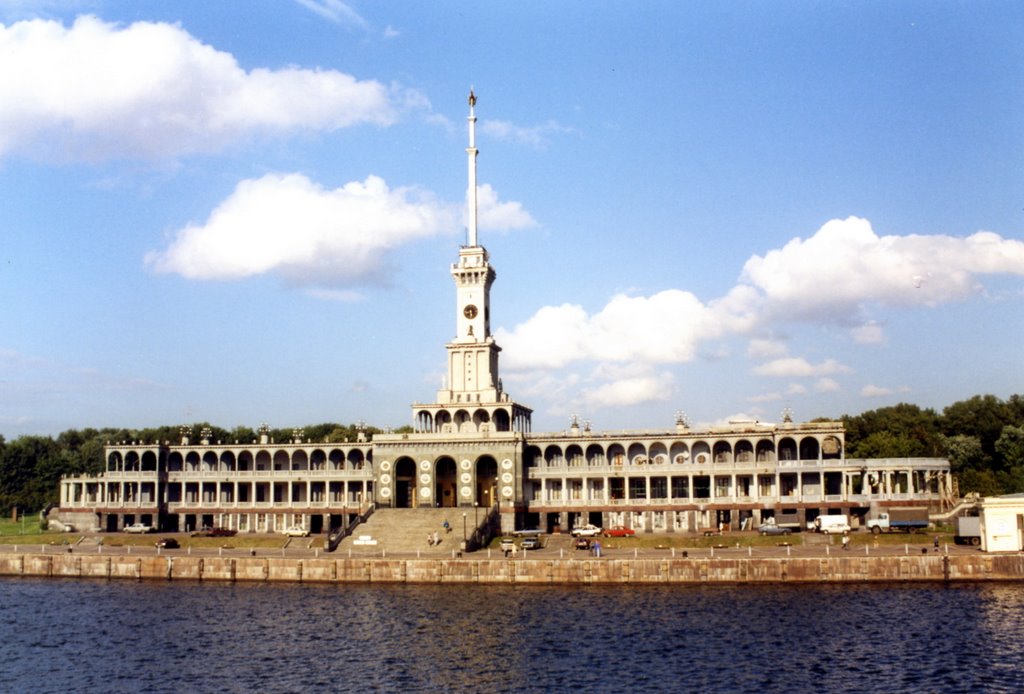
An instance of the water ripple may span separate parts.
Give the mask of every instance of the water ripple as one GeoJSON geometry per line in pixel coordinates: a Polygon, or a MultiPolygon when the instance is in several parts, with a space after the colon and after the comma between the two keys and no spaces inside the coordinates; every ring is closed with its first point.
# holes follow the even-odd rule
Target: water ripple
{"type": "Polygon", "coordinates": [[[533,587],[212,584],[1,579],[0,584],[0,650],[4,692],[243,692],[351,691],[550,692],[576,689],[589,692],[824,691],[890,692],[1019,691],[1024,639],[1024,586],[1016,584],[976,585],[533,587]]]}

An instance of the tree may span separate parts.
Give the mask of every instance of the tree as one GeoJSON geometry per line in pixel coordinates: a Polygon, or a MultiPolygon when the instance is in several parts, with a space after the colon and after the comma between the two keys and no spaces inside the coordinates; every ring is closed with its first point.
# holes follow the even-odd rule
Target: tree
{"type": "Polygon", "coordinates": [[[989,456],[995,457],[995,443],[1002,434],[1003,427],[1009,424],[1022,424],[1013,420],[1013,408],[1009,407],[998,398],[992,395],[978,395],[964,401],[960,401],[945,408],[941,422],[943,432],[947,435],[965,434],[975,436],[980,440],[983,451],[989,456]]]}
{"type": "Polygon", "coordinates": [[[977,437],[965,435],[956,435],[943,438],[946,455],[950,461],[952,472],[959,472],[965,470],[976,470],[988,467],[988,458],[983,452],[980,441],[977,437]]]}
{"type": "Polygon", "coordinates": [[[846,431],[846,444],[849,457],[927,457],[940,455],[943,447],[939,434],[939,420],[934,410],[920,408],[913,404],[901,403],[894,406],[866,412],[857,416],[846,415],[842,418],[846,431]],[[860,445],[873,435],[885,432],[893,438],[884,440],[893,445],[892,449],[879,448],[883,439],[876,439],[862,451],[860,445]]]}
{"type": "Polygon", "coordinates": [[[1024,466],[1024,427],[1008,425],[1003,427],[1001,434],[994,444],[995,451],[1000,461],[1001,467],[1008,468],[1024,466]]]}

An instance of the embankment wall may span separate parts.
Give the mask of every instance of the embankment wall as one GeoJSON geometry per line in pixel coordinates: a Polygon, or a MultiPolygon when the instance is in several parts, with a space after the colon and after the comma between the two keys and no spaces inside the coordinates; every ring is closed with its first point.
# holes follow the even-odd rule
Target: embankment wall
{"type": "Polygon", "coordinates": [[[310,582],[327,583],[580,584],[589,585],[636,584],[822,583],[829,582],[954,581],[1015,581],[1024,579],[1024,555],[948,555],[937,554],[896,556],[800,558],[698,558],[509,560],[505,559],[421,559],[237,557],[99,555],[70,553],[0,553],[0,576],[59,577],[152,580],[310,582]]]}

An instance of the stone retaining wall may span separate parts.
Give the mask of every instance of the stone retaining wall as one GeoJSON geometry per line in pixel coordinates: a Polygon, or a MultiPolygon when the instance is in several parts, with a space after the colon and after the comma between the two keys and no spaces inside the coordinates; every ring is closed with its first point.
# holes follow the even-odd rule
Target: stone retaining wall
{"type": "Polygon", "coordinates": [[[608,584],[692,584],[926,581],[1024,580],[1024,555],[944,555],[801,558],[713,558],[607,559],[566,560],[309,558],[158,556],[4,553],[0,554],[0,575],[17,576],[222,581],[254,581],[343,583],[608,584]]]}

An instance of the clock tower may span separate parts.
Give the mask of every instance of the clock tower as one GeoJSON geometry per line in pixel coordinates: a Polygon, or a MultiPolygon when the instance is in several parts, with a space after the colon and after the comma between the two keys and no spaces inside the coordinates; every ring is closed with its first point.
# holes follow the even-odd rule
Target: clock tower
{"type": "Polygon", "coordinates": [[[498,374],[498,356],[501,348],[494,341],[490,327],[490,288],[497,274],[490,264],[486,249],[478,244],[477,227],[478,219],[476,161],[478,152],[475,142],[475,95],[471,90],[469,98],[469,125],[467,210],[468,214],[467,243],[460,248],[458,261],[450,269],[456,288],[456,337],[446,345],[448,355],[448,377],[445,386],[438,393],[437,404],[474,403],[494,403],[501,400],[501,384],[498,374]]]}

